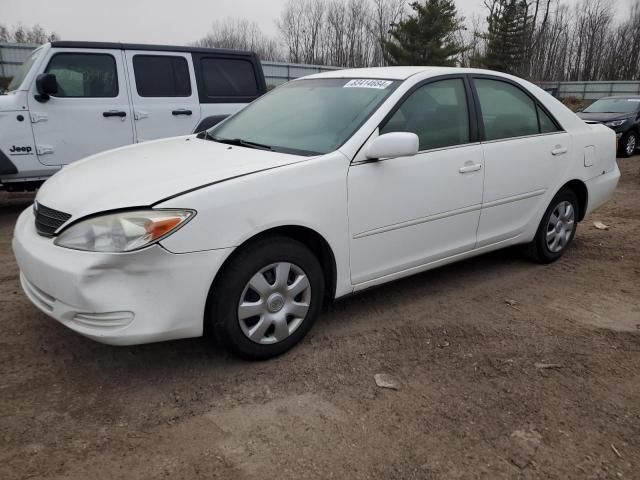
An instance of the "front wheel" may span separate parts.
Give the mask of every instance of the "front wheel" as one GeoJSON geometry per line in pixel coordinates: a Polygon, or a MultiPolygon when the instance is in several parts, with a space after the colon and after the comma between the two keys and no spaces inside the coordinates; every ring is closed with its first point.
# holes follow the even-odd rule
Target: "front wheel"
{"type": "Polygon", "coordinates": [[[539,263],[552,263],[561,257],[574,238],[577,226],[577,220],[578,204],[576,195],[572,190],[564,189],[555,196],[546,211],[541,221],[533,241],[528,245],[527,252],[531,259],[539,263]]]}
{"type": "Polygon", "coordinates": [[[259,240],[243,248],[224,267],[214,285],[206,319],[223,342],[236,353],[246,358],[259,360],[276,356],[290,349],[304,337],[318,316],[324,296],[324,280],[322,268],[317,258],[305,245],[285,237],[273,237],[259,240]]]}
{"type": "Polygon", "coordinates": [[[640,142],[637,133],[630,131],[621,137],[619,152],[619,155],[624,158],[628,158],[634,154],[636,149],[640,146],[640,142]]]}

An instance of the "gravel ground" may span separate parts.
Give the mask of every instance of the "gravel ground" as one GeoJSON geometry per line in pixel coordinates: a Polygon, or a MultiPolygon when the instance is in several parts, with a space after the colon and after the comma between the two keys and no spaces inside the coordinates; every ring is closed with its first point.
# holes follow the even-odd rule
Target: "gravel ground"
{"type": "Polygon", "coordinates": [[[264,363],[249,363],[233,358],[202,339],[121,348],[100,345],[71,332],[32,307],[20,291],[17,270],[9,244],[16,215],[32,201],[30,195],[0,195],[0,365],[0,479],[122,479],[379,478],[409,479],[516,478],[640,478],[640,171],[640,157],[619,161],[623,175],[614,199],[581,224],[574,245],[561,261],[545,267],[523,261],[517,249],[498,252],[412,277],[336,303],[321,318],[305,341],[287,355],[264,363]],[[398,391],[378,388],[373,378],[378,372],[392,375],[400,385],[398,391]],[[596,219],[610,226],[606,231],[593,228],[596,219]]]}

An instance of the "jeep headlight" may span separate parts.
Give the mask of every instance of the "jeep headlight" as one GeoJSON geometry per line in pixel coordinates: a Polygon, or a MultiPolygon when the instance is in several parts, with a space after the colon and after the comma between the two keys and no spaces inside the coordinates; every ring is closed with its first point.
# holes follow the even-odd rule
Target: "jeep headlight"
{"type": "Polygon", "coordinates": [[[143,248],[172,234],[194,216],[196,212],[189,210],[148,210],[126,211],[89,218],[71,226],[58,235],[54,243],[59,246],[72,249],[97,252],[127,252],[143,248]]]}

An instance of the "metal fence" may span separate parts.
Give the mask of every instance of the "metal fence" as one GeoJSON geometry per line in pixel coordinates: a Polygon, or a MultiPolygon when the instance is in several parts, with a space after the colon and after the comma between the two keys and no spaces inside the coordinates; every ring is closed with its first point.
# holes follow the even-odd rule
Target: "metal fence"
{"type": "Polygon", "coordinates": [[[0,77],[11,78],[16,74],[19,67],[27,58],[33,49],[38,45],[13,43],[9,44],[5,43],[0,43],[0,77]]]}
{"type": "MultiPolygon", "coordinates": [[[[337,67],[322,66],[301,64],[294,64],[275,62],[262,62],[265,77],[267,85],[275,87],[296,78],[308,75],[337,69],[337,67]]],[[[38,45],[26,44],[14,44],[0,43],[0,77],[12,77],[17,73],[18,68],[26,59],[31,52],[38,45]]]]}
{"type": "Polygon", "coordinates": [[[584,81],[580,82],[541,82],[537,85],[548,91],[558,98],[574,97],[586,101],[593,101],[603,97],[615,95],[640,95],[640,81],[616,81],[612,82],[600,81],[584,81]]]}
{"type": "Polygon", "coordinates": [[[323,66],[300,64],[294,64],[275,62],[269,62],[263,61],[262,65],[267,85],[272,86],[277,86],[296,78],[317,73],[340,69],[337,67],[323,66]]]}

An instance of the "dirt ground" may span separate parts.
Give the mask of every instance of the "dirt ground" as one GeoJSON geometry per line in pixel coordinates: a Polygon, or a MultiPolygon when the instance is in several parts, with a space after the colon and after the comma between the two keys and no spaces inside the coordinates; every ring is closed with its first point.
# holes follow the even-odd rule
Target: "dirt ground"
{"type": "Polygon", "coordinates": [[[523,261],[518,250],[497,252],[400,281],[345,300],[325,312],[305,341],[288,354],[267,362],[249,363],[233,358],[202,339],[120,348],[94,343],[61,326],[32,307],[20,291],[17,269],[10,248],[11,231],[18,212],[31,202],[29,195],[0,196],[0,397],[0,479],[232,479],[359,479],[640,478],[640,156],[619,162],[623,174],[614,199],[581,224],[574,245],[561,261],[545,267],[523,261]],[[375,373],[391,373],[401,385],[399,391],[381,389],[373,382],[375,373]],[[594,229],[595,219],[611,226],[607,231],[594,229]]]}

